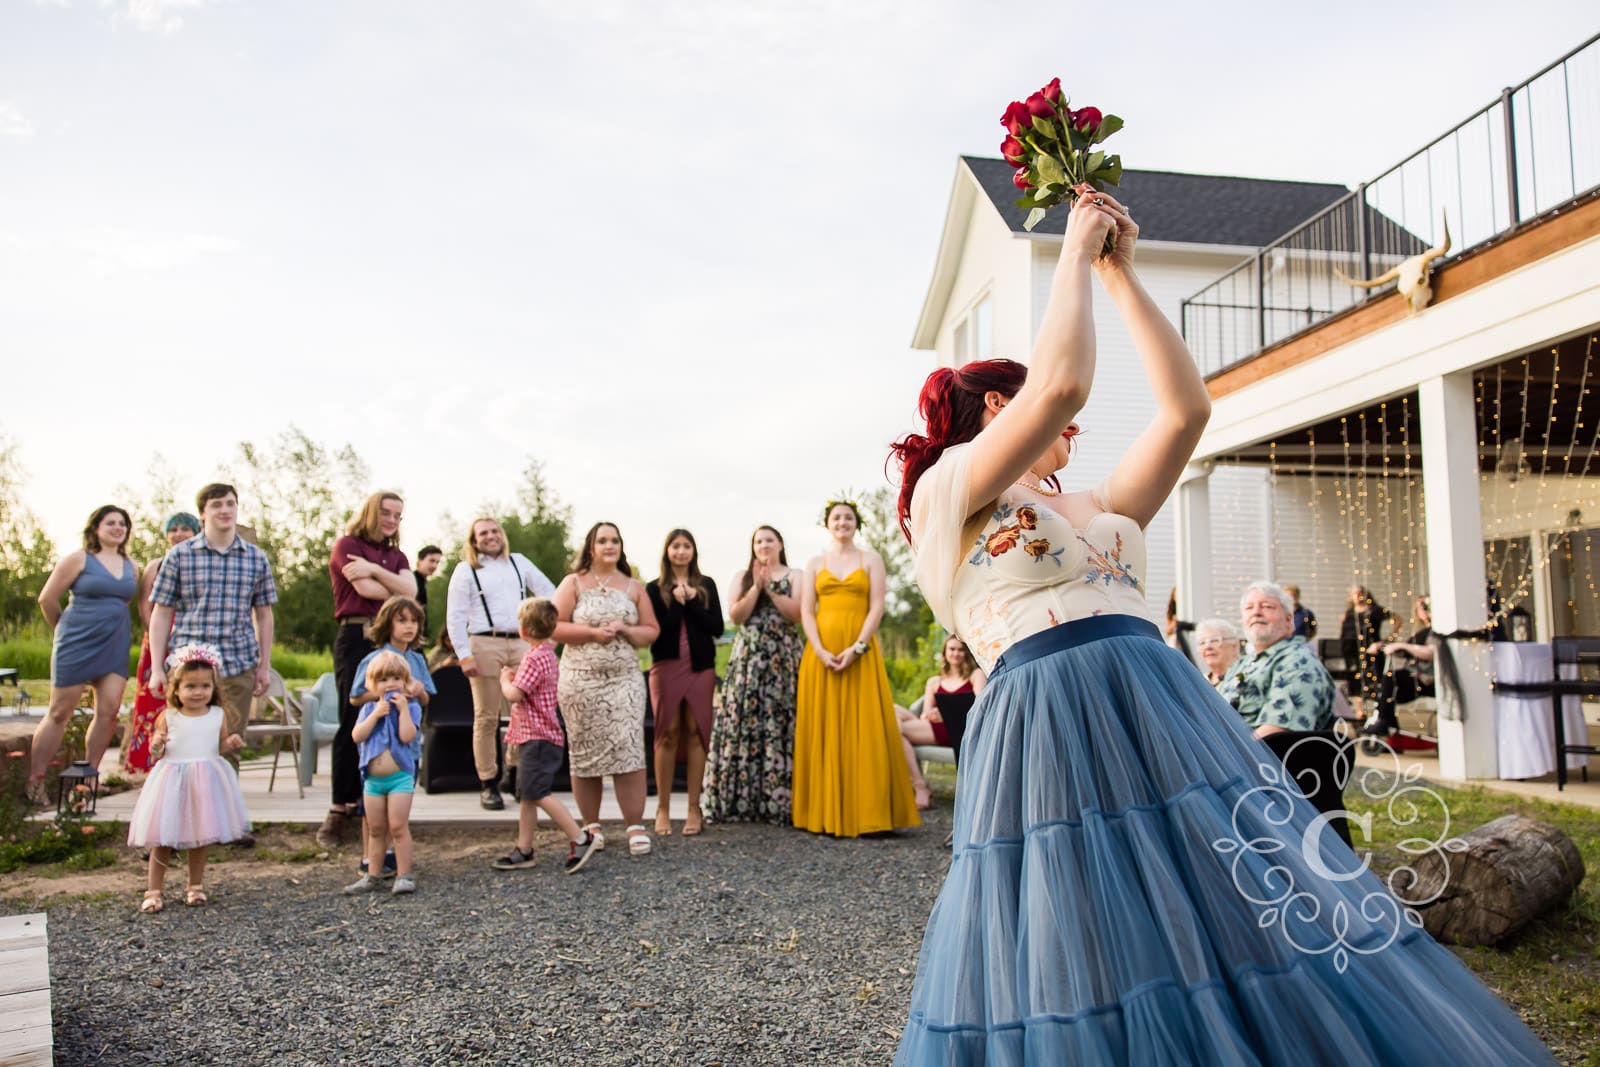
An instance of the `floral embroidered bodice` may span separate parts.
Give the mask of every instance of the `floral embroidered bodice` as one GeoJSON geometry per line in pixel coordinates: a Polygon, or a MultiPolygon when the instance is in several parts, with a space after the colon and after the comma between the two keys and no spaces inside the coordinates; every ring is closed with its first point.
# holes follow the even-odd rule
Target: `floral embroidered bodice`
{"type": "Polygon", "coordinates": [[[940,624],[964,639],[986,672],[1014,642],[1061,623],[1102,614],[1126,614],[1146,618],[1145,588],[1146,551],[1143,531],[1135,520],[1115,513],[1103,485],[1092,494],[1101,510],[1079,530],[1036,492],[1011,485],[988,507],[974,511],[967,498],[971,444],[951,445],[919,479],[911,502],[909,518],[919,587],[940,624]]]}

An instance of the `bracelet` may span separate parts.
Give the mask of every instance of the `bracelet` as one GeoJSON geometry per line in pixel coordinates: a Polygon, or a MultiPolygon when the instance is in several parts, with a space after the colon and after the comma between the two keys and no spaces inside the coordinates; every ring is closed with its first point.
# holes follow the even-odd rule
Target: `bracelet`
{"type": "Polygon", "coordinates": [[[865,655],[869,649],[869,644],[863,640],[859,640],[851,647],[857,656],[865,655]]]}

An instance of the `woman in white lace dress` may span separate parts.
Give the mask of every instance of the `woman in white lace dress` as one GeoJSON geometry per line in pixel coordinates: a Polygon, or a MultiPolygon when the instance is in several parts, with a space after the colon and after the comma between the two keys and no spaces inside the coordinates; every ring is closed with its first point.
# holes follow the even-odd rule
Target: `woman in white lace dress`
{"type": "Polygon", "coordinates": [[[616,797],[624,818],[630,853],[641,855],[651,851],[651,838],[642,823],[647,791],[644,733],[646,682],[635,650],[653,643],[660,631],[643,585],[632,577],[617,526],[602,521],[589,529],[573,573],[564,579],[552,597],[560,618],[553,638],[565,646],[560,665],[558,701],[567,729],[568,756],[574,796],[588,831],[594,834],[598,849],[605,847],[599,821],[604,775],[612,776],[616,797]]]}

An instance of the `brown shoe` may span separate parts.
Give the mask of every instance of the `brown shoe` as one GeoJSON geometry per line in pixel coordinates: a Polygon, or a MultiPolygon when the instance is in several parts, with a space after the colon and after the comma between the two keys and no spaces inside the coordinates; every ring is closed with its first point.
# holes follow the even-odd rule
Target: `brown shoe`
{"type": "Polygon", "coordinates": [[[348,817],[344,811],[336,810],[329,810],[317,832],[315,840],[318,846],[327,849],[334,849],[342,846],[345,827],[348,817]]]}

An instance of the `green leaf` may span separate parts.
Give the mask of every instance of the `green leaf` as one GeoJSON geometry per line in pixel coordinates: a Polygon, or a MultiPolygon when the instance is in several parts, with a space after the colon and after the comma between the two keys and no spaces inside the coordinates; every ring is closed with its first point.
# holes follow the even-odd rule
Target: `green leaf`
{"type": "Polygon", "coordinates": [[[1103,141],[1123,128],[1124,123],[1120,117],[1113,115],[1105,115],[1095,131],[1093,141],[1098,142],[1103,141]]]}
{"type": "Polygon", "coordinates": [[[1112,185],[1120,185],[1120,179],[1122,175],[1122,164],[1119,155],[1111,155],[1104,164],[1096,173],[1096,177],[1112,185]]]}
{"type": "Polygon", "coordinates": [[[1045,137],[1052,140],[1059,139],[1059,135],[1054,125],[1048,120],[1042,117],[1035,117],[1033,120],[1033,129],[1045,137]]]}
{"type": "Polygon", "coordinates": [[[1033,207],[1024,223],[1024,231],[1031,232],[1037,224],[1045,218],[1047,213],[1043,207],[1033,207]]]}
{"type": "Polygon", "coordinates": [[[1058,160],[1051,156],[1041,154],[1036,160],[1036,172],[1041,184],[1045,185],[1068,182],[1068,176],[1058,160]]]}
{"type": "Polygon", "coordinates": [[[1018,208],[1032,208],[1036,206],[1033,200],[1030,196],[1025,196],[1014,201],[1014,206],[1018,208]]]}
{"type": "Polygon", "coordinates": [[[1088,156],[1084,166],[1085,172],[1091,174],[1099,170],[1105,161],[1105,153],[1101,152],[1094,152],[1088,156]]]}
{"type": "Polygon", "coordinates": [[[1042,201],[1055,195],[1056,194],[1049,185],[1039,187],[1034,193],[1033,201],[1042,201]]]}
{"type": "Polygon", "coordinates": [[[1067,138],[1070,148],[1075,152],[1081,152],[1089,146],[1090,142],[1088,135],[1079,130],[1075,125],[1068,123],[1066,128],[1067,138]]]}

